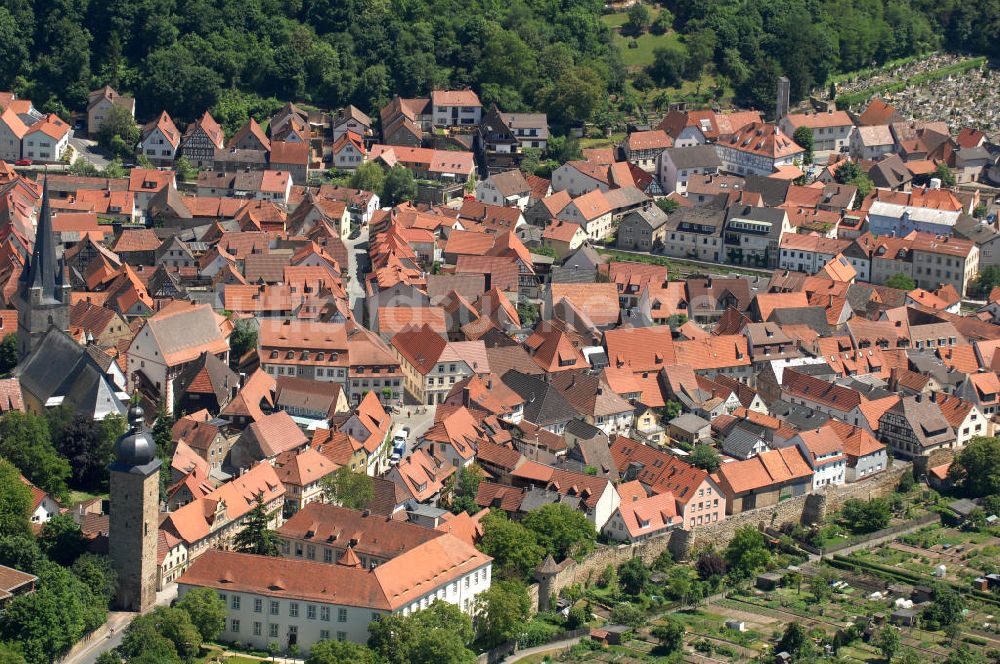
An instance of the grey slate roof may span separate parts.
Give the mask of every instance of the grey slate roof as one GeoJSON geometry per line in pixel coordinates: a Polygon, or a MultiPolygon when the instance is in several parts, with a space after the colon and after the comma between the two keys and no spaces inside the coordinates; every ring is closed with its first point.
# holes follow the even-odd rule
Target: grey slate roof
{"type": "MultiPolygon", "coordinates": [[[[769,405],[769,411],[772,416],[800,430],[814,429],[824,424],[831,418],[826,414],[803,405],[793,404],[780,399],[769,405]]],[[[796,370],[801,368],[796,366],[796,370]]]]}
{"type": "Polygon", "coordinates": [[[710,426],[710,422],[692,413],[685,413],[676,417],[669,421],[669,425],[688,433],[696,434],[706,428],[710,426]]]}
{"type": "Polygon", "coordinates": [[[783,326],[788,325],[805,324],[822,336],[829,336],[832,330],[827,320],[824,307],[800,307],[778,308],[773,311],[768,320],[783,326]]]}
{"type": "Polygon", "coordinates": [[[717,151],[713,145],[703,144],[694,146],[669,148],[664,150],[664,156],[668,156],[671,162],[679,169],[721,167],[721,163],[717,151]]]}
{"type": "Polygon", "coordinates": [[[115,395],[117,388],[107,377],[102,368],[83,347],[75,341],[66,333],[52,326],[37,347],[15,370],[15,375],[19,380],[23,390],[43,404],[53,397],[63,397],[63,402],[73,406],[80,412],[92,415],[96,412],[106,410],[120,414],[127,412],[125,406],[115,395]]]}
{"type": "Polygon", "coordinates": [[[722,447],[723,451],[728,455],[744,459],[750,456],[755,446],[760,442],[766,443],[763,437],[738,425],[729,432],[731,433],[723,440],[722,447]]]}
{"type": "Polygon", "coordinates": [[[502,375],[502,381],[511,389],[525,400],[523,411],[524,419],[539,426],[544,427],[567,422],[578,415],[565,398],[554,388],[548,383],[538,377],[512,370],[502,375]]]}

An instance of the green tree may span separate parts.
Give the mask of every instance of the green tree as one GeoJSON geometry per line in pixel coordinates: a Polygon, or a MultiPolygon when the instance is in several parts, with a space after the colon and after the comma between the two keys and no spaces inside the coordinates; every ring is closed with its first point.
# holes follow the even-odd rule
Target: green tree
{"type": "Polygon", "coordinates": [[[944,163],[942,162],[937,164],[935,171],[935,177],[939,178],[943,187],[954,187],[956,183],[956,179],[954,174],[949,167],[944,163]]]}
{"type": "Polygon", "coordinates": [[[64,566],[72,565],[77,558],[82,554],[86,546],[80,527],[73,519],[69,513],[54,515],[49,521],[45,523],[39,535],[39,541],[42,551],[53,561],[64,566]]]}
{"type": "Polygon", "coordinates": [[[16,597],[10,601],[0,619],[0,641],[16,642],[27,660],[31,663],[52,661],[63,654],[88,631],[95,629],[104,622],[107,612],[106,606],[101,604],[84,582],[75,577],[69,570],[54,563],[44,562],[36,572],[39,578],[36,592],[16,597]]]}
{"type": "Polygon", "coordinates": [[[892,626],[885,626],[875,634],[872,640],[873,645],[878,648],[886,662],[891,662],[901,645],[901,639],[898,630],[892,626]]]}
{"type": "Polygon", "coordinates": [[[592,549],[597,535],[593,525],[582,512],[562,503],[555,503],[542,506],[528,513],[522,521],[525,527],[534,533],[537,542],[558,561],[571,556],[575,557],[584,555],[592,549]]]}
{"type": "Polygon", "coordinates": [[[793,141],[801,147],[804,151],[803,160],[805,164],[812,164],[813,160],[813,134],[811,129],[805,125],[796,129],[793,134],[793,141]]]}
{"type": "Polygon", "coordinates": [[[582,152],[579,139],[571,135],[553,137],[548,143],[546,150],[548,156],[557,162],[563,163],[567,161],[582,159],[582,152]]]}
{"type": "Polygon", "coordinates": [[[715,550],[701,552],[697,559],[695,565],[698,575],[703,581],[711,581],[719,579],[725,575],[727,571],[726,562],[715,550]]]}
{"type": "Polygon", "coordinates": [[[476,599],[476,626],[481,640],[487,648],[514,639],[524,632],[531,610],[531,601],[526,587],[522,582],[501,580],[493,583],[489,589],[479,594],[476,599]]]}
{"type": "Polygon", "coordinates": [[[385,178],[381,200],[383,205],[393,207],[401,203],[411,201],[416,197],[417,189],[416,181],[411,171],[399,164],[390,169],[385,178]]]}
{"type": "Polygon", "coordinates": [[[671,30],[675,19],[673,14],[669,10],[662,6],[660,12],[652,22],[649,30],[655,35],[661,35],[665,34],[671,30]]]}
{"type": "MultiPolygon", "coordinates": [[[[15,645],[6,643],[0,643],[0,661],[4,662],[4,664],[27,664],[27,660],[25,660],[22,654],[16,649],[15,645]]],[[[97,664],[101,664],[99,661],[97,664]]]]}
{"type": "Polygon", "coordinates": [[[781,638],[773,650],[776,652],[787,652],[795,658],[802,656],[806,656],[810,649],[809,638],[804,627],[799,622],[793,622],[787,626],[781,638]]]}
{"type": "Polygon", "coordinates": [[[537,174],[541,163],[541,150],[536,148],[524,148],[522,151],[521,161],[519,166],[522,171],[527,174],[537,174]]]}
{"type": "Polygon", "coordinates": [[[189,160],[184,156],[177,158],[174,165],[177,176],[177,178],[181,181],[187,182],[196,180],[198,171],[189,160]]]}
{"type": "Polygon", "coordinates": [[[127,173],[120,158],[115,158],[106,165],[102,173],[103,176],[109,178],[118,178],[118,179],[127,177],[127,173]]]}
{"type": "Polygon", "coordinates": [[[67,481],[71,473],[69,463],[58,455],[53,445],[45,418],[34,414],[12,411],[0,418],[0,455],[12,463],[34,484],[59,500],[64,499],[68,494],[67,481]]]}
{"type": "Polygon", "coordinates": [[[656,83],[662,87],[678,87],[682,84],[689,57],[687,48],[682,43],[671,43],[655,49],[653,62],[646,70],[656,83]]]}
{"type": "Polygon", "coordinates": [[[50,428],[56,449],[62,457],[70,462],[71,472],[71,481],[74,487],[90,491],[102,491],[107,489],[109,477],[106,466],[113,460],[115,442],[127,429],[124,418],[118,415],[110,416],[104,420],[96,421],[79,411],[68,422],[57,429],[52,426],[53,420],[49,420],[50,428]]]}
{"type": "Polygon", "coordinates": [[[114,156],[123,159],[131,159],[134,154],[135,148],[140,138],[140,131],[129,109],[122,106],[114,105],[108,110],[97,134],[98,145],[112,152],[114,156]]]}
{"type": "Polygon", "coordinates": [[[31,535],[10,535],[0,535],[0,564],[29,573],[36,574],[47,561],[35,537],[31,535]]]}
{"type": "Polygon", "coordinates": [[[176,646],[169,638],[160,631],[156,613],[164,607],[158,607],[154,612],[137,617],[131,621],[124,631],[122,642],[118,650],[127,662],[140,661],[148,661],[157,663],[170,664],[180,661],[176,646]]]}
{"type": "Polygon", "coordinates": [[[76,559],[71,568],[72,573],[87,586],[96,597],[100,598],[103,605],[108,606],[115,595],[118,587],[117,575],[108,556],[86,553],[76,559]]]}
{"type": "Polygon", "coordinates": [[[651,634],[659,643],[657,650],[657,654],[664,655],[668,655],[678,651],[682,648],[685,631],[685,627],[683,623],[668,615],[662,623],[653,627],[651,634]]]}
{"type": "Polygon", "coordinates": [[[236,536],[233,541],[234,549],[241,552],[276,557],[280,554],[280,543],[276,532],[270,528],[270,522],[273,516],[267,512],[263,500],[262,492],[255,497],[255,505],[248,514],[243,528],[236,536]]]}
{"type": "Polygon", "coordinates": [[[981,497],[1000,494],[1000,437],[976,437],[969,441],[956,457],[949,470],[949,475],[968,496],[981,497]]]}
{"type": "Polygon", "coordinates": [[[438,600],[431,604],[428,608],[406,616],[395,614],[382,616],[380,620],[370,622],[368,646],[389,664],[473,664],[477,656],[467,647],[473,640],[472,620],[455,605],[438,600]]]}
{"type": "Polygon", "coordinates": [[[942,627],[961,623],[964,619],[964,611],[966,607],[965,599],[953,589],[943,584],[936,584],[932,589],[932,603],[923,611],[923,619],[932,625],[930,629],[935,629],[934,625],[942,627]]]}
{"type": "Polygon", "coordinates": [[[627,10],[627,19],[623,27],[628,34],[636,35],[640,35],[650,27],[652,16],[651,12],[647,6],[641,2],[636,2],[627,10]]]}
{"type": "Polygon", "coordinates": [[[687,460],[691,465],[709,472],[715,472],[721,466],[721,458],[717,451],[713,447],[703,444],[696,444],[687,460]]]}
{"type": "Polygon", "coordinates": [[[169,640],[173,645],[179,656],[186,661],[193,661],[201,649],[202,637],[198,630],[192,622],[187,612],[179,608],[165,607],[156,607],[149,617],[153,620],[157,632],[169,640]]]}
{"type": "Polygon", "coordinates": [[[724,556],[728,569],[729,575],[738,580],[748,579],[758,572],[766,567],[770,560],[770,556],[764,536],[757,528],[751,525],[747,525],[739,528],[727,547],[724,556]]]}
{"type": "Polygon", "coordinates": [[[548,113],[550,123],[559,132],[565,132],[569,127],[589,121],[605,101],[606,86],[596,71],[589,66],[577,66],[564,69],[539,91],[537,98],[541,108],[548,113]]]}
{"type": "Polygon", "coordinates": [[[241,318],[236,321],[230,339],[231,359],[232,365],[237,365],[243,356],[250,351],[256,349],[258,341],[258,328],[254,319],[246,318],[241,318]]]}
{"type": "Polygon", "coordinates": [[[372,501],[374,494],[374,484],[372,478],[365,473],[352,471],[348,466],[342,466],[321,480],[326,500],[351,509],[361,510],[366,508],[372,501]]]}
{"type": "Polygon", "coordinates": [[[483,536],[478,546],[485,553],[494,558],[495,568],[501,576],[508,578],[529,578],[545,556],[545,549],[538,544],[534,533],[523,525],[508,518],[504,512],[492,509],[482,520],[483,536]]]}
{"type": "Polygon", "coordinates": [[[680,205],[677,201],[666,197],[662,197],[655,200],[656,204],[664,213],[670,214],[679,209],[680,205]]]}
{"type": "MultiPolygon", "coordinates": [[[[667,325],[672,329],[678,329],[689,321],[686,314],[675,314],[668,317],[667,321],[667,325]]],[[[670,403],[676,403],[675,401],[670,403]]]]}
{"type": "Polygon", "coordinates": [[[349,641],[340,641],[326,640],[314,644],[307,659],[305,664],[382,664],[383,660],[366,645],[354,643],[349,641]]]}
{"type": "Polygon", "coordinates": [[[647,621],[646,613],[641,607],[629,602],[620,602],[612,608],[610,619],[613,623],[627,626],[636,629],[643,626],[647,621]]]}
{"type": "Polygon", "coordinates": [[[181,600],[177,603],[177,607],[187,612],[192,623],[196,628],[204,641],[214,641],[225,628],[227,609],[225,603],[216,592],[208,588],[198,588],[188,591],[181,600]]]}
{"type": "Polygon", "coordinates": [[[875,499],[868,501],[863,501],[856,499],[848,499],[841,508],[840,519],[841,523],[853,532],[860,533],[868,533],[885,528],[889,525],[892,514],[888,501],[884,499],[875,499]]]}
{"type": "Polygon", "coordinates": [[[16,334],[11,333],[5,336],[0,344],[0,377],[8,377],[19,361],[18,339],[16,334]]]}
{"type": "Polygon", "coordinates": [[[832,579],[829,573],[824,570],[810,578],[809,583],[809,588],[817,604],[821,604],[827,600],[832,594],[832,579]]]}
{"type": "Polygon", "coordinates": [[[984,299],[989,296],[992,290],[1000,285],[1000,266],[984,266],[973,281],[970,288],[970,295],[984,299]]]}
{"type": "Polygon", "coordinates": [[[353,188],[372,192],[382,197],[383,192],[386,179],[386,173],[383,167],[379,163],[373,162],[364,162],[355,171],[351,179],[351,185],[353,188]]]}
{"type": "MultiPolygon", "coordinates": [[[[29,487],[21,481],[21,475],[17,468],[7,460],[0,458],[0,537],[19,536],[30,536],[30,513],[32,505],[32,493],[29,487]]],[[[0,564],[9,564],[1,560],[0,564]]]]}
{"type": "Polygon", "coordinates": [[[856,206],[860,206],[864,199],[871,191],[874,187],[874,183],[861,167],[860,163],[855,161],[844,161],[834,172],[834,177],[837,182],[841,184],[850,184],[858,188],[856,206]]]}
{"type": "Polygon", "coordinates": [[[944,664],[986,664],[986,660],[983,656],[966,645],[962,644],[956,648],[952,649],[944,661],[944,664]]]}
{"type": "Polygon", "coordinates": [[[450,502],[450,508],[453,513],[458,514],[465,512],[473,515],[479,508],[476,499],[479,485],[485,474],[479,465],[474,463],[468,467],[459,469],[457,482],[454,487],[450,502]]]}
{"type": "Polygon", "coordinates": [[[622,590],[626,593],[632,596],[639,596],[649,581],[650,577],[650,571],[640,557],[634,557],[619,567],[618,573],[619,579],[622,590]]]}
{"type": "Polygon", "coordinates": [[[100,176],[101,172],[95,165],[85,159],[81,156],[77,156],[69,167],[68,173],[75,176],[96,177],[100,176]]]}
{"type": "Polygon", "coordinates": [[[677,401],[673,400],[669,400],[665,403],[664,410],[664,418],[669,421],[680,415],[682,411],[682,405],[677,401]]]}
{"type": "Polygon", "coordinates": [[[902,290],[909,291],[916,288],[916,283],[912,277],[903,273],[897,273],[886,280],[886,286],[902,290]]]}

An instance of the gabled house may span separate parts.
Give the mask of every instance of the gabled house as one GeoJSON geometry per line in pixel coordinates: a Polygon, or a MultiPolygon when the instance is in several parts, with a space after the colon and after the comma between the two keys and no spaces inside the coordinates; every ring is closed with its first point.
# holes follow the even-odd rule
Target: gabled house
{"type": "Polygon", "coordinates": [[[954,430],[933,399],[933,395],[929,397],[919,395],[903,397],[880,417],[878,428],[878,438],[891,448],[894,456],[904,458],[913,458],[928,455],[936,450],[955,448],[957,444],[957,438],[954,430]]]}
{"type": "Polygon", "coordinates": [[[23,137],[21,152],[22,158],[46,162],[56,162],[61,160],[72,136],[70,125],[54,114],[49,114],[28,127],[23,137]]]}
{"type": "Polygon", "coordinates": [[[223,130],[207,110],[200,118],[187,126],[181,139],[179,149],[178,156],[184,156],[195,168],[209,168],[213,166],[215,151],[224,149],[224,143],[225,135],[223,130]]]}
{"type": "Polygon", "coordinates": [[[87,116],[87,131],[90,136],[96,137],[99,133],[112,108],[118,107],[124,109],[134,118],[135,114],[135,98],[121,95],[108,85],[88,93],[87,116]]]}
{"type": "Polygon", "coordinates": [[[339,169],[354,171],[366,160],[368,152],[362,136],[352,131],[346,131],[336,140],[331,148],[334,166],[339,169]]]}
{"type": "Polygon", "coordinates": [[[181,135],[173,121],[166,111],[162,111],[156,118],[145,125],[142,130],[138,146],[138,151],[156,166],[168,166],[172,165],[181,142],[181,135]]]}
{"type": "Polygon", "coordinates": [[[727,512],[727,501],[715,479],[707,472],[688,464],[677,457],[624,437],[618,437],[612,442],[610,450],[615,463],[622,476],[622,482],[628,483],[637,480],[649,488],[653,495],[671,493],[675,499],[676,513],[680,520],[679,527],[689,530],[725,519],[727,512]]]}
{"type": "Polygon", "coordinates": [[[726,515],[733,515],[750,510],[772,506],[787,498],[803,495],[811,490],[814,472],[798,446],[792,446],[763,452],[745,461],[736,461],[724,464],[713,475],[725,500],[726,515]]]}
{"type": "Polygon", "coordinates": [[[128,349],[128,384],[131,389],[137,389],[150,396],[156,401],[163,400],[168,413],[173,413],[176,393],[174,382],[190,364],[197,361],[205,353],[211,353],[224,361],[228,361],[229,346],[228,337],[231,330],[231,323],[223,317],[215,313],[209,304],[201,305],[178,301],[149,317],[133,339],[128,349]]]}

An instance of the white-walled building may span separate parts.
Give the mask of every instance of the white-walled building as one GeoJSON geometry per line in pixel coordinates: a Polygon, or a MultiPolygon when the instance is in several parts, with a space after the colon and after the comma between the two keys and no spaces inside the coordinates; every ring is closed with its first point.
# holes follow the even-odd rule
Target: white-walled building
{"type": "Polygon", "coordinates": [[[219,638],[224,641],[239,642],[265,651],[269,643],[276,642],[282,650],[296,644],[306,656],[316,642],[333,639],[364,644],[367,640],[369,623],[384,615],[414,613],[439,600],[456,605],[468,614],[474,611],[476,597],[491,586],[492,559],[456,537],[446,533],[373,568],[364,568],[352,548],[335,563],[269,557],[215,550],[208,551],[196,560],[178,581],[178,595],[180,599],[193,588],[208,587],[219,593],[227,608],[226,626],[219,638]]]}
{"type": "Polygon", "coordinates": [[[148,318],[128,347],[128,381],[130,389],[142,388],[154,390],[163,399],[168,413],[173,413],[174,395],[173,382],[185,368],[200,358],[203,353],[211,353],[224,361],[228,361],[229,344],[227,335],[223,330],[229,326],[225,318],[215,313],[209,304],[200,305],[179,301],[148,318]]]}
{"type": "Polygon", "coordinates": [[[476,93],[471,90],[452,91],[434,90],[431,99],[433,124],[437,127],[472,126],[480,124],[482,117],[482,105],[476,93]]]}
{"type": "Polygon", "coordinates": [[[59,161],[67,147],[72,133],[69,125],[54,114],[49,114],[28,128],[22,142],[22,158],[38,161],[47,162],[59,161]]]}

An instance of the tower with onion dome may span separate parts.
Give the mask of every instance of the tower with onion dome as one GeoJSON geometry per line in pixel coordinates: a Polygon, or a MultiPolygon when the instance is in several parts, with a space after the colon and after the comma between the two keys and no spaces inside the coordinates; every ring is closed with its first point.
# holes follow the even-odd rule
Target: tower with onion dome
{"type": "Polygon", "coordinates": [[[160,460],[156,457],[156,444],[144,425],[142,409],[136,405],[128,411],[130,428],[116,443],[114,460],[110,466],[110,502],[109,547],[111,560],[118,577],[117,607],[122,610],[144,612],[154,607],[156,595],[160,460]]]}

